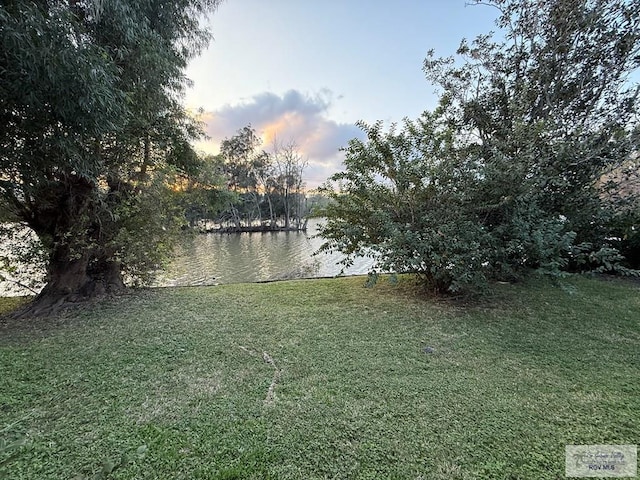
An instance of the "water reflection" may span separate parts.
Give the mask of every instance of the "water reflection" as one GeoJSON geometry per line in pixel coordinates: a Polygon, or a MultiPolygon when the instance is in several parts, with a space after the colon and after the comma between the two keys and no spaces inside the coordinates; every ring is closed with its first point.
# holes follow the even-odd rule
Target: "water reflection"
{"type": "MultiPolygon", "coordinates": [[[[157,285],[164,286],[209,285],[207,284],[250,282],[289,278],[333,276],[340,274],[342,268],[338,263],[343,257],[338,253],[314,255],[324,241],[316,236],[319,220],[313,219],[308,222],[308,232],[278,232],[227,234],[204,234],[186,238],[178,248],[176,257],[165,273],[158,278],[157,285]]],[[[372,260],[360,257],[350,268],[343,273],[349,275],[368,273],[372,260]]]]}
{"type": "MultiPolygon", "coordinates": [[[[176,250],[176,256],[165,272],[160,273],[154,286],[183,286],[249,282],[294,278],[335,276],[343,273],[347,275],[366,274],[372,262],[369,258],[360,258],[355,261],[353,266],[341,273],[342,268],[338,263],[343,257],[338,253],[314,255],[324,241],[317,236],[320,220],[313,219],[308,222],[308,232],[278,232],[227,234],[206,234],[186,236],[176,250]]],[[[12,282],[0,282],[0,296],[26,295],[35,293],[12,282]]],[[[27,283],[32,279],[41,279],[42,272],[33,273],[27,268],[20,279],[27,283]]],[[[43,286],[41,282],[33,286],[38,292],[43,286]]]]}

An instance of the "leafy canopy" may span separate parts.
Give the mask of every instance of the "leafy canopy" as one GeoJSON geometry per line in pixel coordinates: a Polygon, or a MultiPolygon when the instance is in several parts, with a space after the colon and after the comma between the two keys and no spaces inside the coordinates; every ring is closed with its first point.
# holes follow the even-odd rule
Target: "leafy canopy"
{"type": "Polygon", "coordinates": [[[188,61],[206,45],[210,35],[200,24],[202,14],[216,7],[218,0],[130,0],[44,1],[10,0],[0,6],[1,43],[0,64],[0,202],[4,218],[24,224],[36,233],[48,255],[48,283],[58,293],[77,292],[108,272],[144,274],[155,268],[163,253],[168,253],[166,232],[175,231],[176,209],[167,203],[168,187],[179,175],[197,174],[201,164],[189,142],[201,134],[200,126],[183,108],[180,100],[188,83],[184,73],[188,61]]]}
{"type": "Polygon", "coordinates": [[[636,232],[638,223],[638,190],[625,191],[624,175],[605,176],[623,170],[637,172],[638,87],[628,80],[640,63],[640,1],[494,0],[480,3],[496,7],[500,13],[497,23],[505,39],[496,41],[491,34],[480,36],[470,43],[463,40],[455,58],[437,58],[431,51],[424,64],[425,77],[440,88],[439,108],[415,121],[405,121],[400,132],[395,125],[385,133],[382,124],[360,125],[368,135],[366,141],[352,140],[346,150],[345,170],[332,178],[342,189],[334,195],[324,235],[328,240],[324,248],[339,250],[350,255],[366,253],[378,257],[378,269],[416,273],[430,289],[438,291],[478,290],[490,279],[516,279],[532,270],[558,275],[567,270],[584,269],[631,272],[620,264],[621,257],[613,243],[620,240],[620,227],[636,232]]]}

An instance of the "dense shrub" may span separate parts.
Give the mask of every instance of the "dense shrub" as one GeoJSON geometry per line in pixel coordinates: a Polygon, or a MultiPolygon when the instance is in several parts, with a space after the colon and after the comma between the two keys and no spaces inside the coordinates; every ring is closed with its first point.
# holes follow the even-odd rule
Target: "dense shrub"
{"type": "Polygon", "coordinates": [[[436,58],[431,51],[424,65],[426,77],[441,89],[439,108],[415,121],[405,121],[400,132],[395,126],[385,131],[381,123],[361,126],[368,136],[365,141],[353,140],[346,150],[345,171],[332,177],[333,201],[323,233],[327,240],[324,248],[339,250],[349,255],[367,253],[378,257],[378,269],[417,273],[428,287],[437,291],[477,290],[490,279],[515,279],[532,270],[554,275],[580,270],[630,273],[619,250],[633,255],[637,238],[639,189],[629,188],[627,171],[638,174],[637,141],[638,88],[628,82],[629,74],[640,66],[640,11],[635,2],[553,0],[496,0],[479,3],[495,5],[501,13],[497,23],[506,40],[496,43],[490,35],[483,35],[470,43],[462,41],[456,58],[436,58]]]}

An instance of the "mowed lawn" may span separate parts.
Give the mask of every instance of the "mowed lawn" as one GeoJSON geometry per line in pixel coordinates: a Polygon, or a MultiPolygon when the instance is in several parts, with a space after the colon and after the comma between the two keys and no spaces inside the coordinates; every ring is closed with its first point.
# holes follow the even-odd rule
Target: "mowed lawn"
{"type": "MultiPolygon", "coordinates": [[[[0,326],[0,478],[31,479],[564,479],[566,444],[640,444],[640,288],[634,283],[576,278],[574,295],[540,280],[523,285],[497,285],[491,297],[481,303],[463,304],[424,298],[405,280],[396,286],[382,281],[374,289],[363,288],[364,278],[335,279],[142,291],[29,326],[9,321],[0,326]]],[[[11,308],[13,300],[3,299],[3,309],[11,308]]]]}

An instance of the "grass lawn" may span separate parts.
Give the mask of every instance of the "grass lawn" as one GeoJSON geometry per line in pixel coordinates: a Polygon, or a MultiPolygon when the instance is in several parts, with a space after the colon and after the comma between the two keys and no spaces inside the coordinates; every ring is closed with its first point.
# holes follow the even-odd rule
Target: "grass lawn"
{"type": "MultiPolygon", "coordinates": [[[[394,286],[384,282],[372,289],[363,289],[363,278],[336,279],[143,291],[27,327],[10,323],[0,326],[0,478],[37,479],[564,479],[565,444],[640,444],[640,287],[631,283],[578,279],[574,295],[539,281],[523,285],[498,285],[491,299],[481,305],[465,306],[420,298],[406,281],[394,286]]],[[[12,299],[1,299],[0,310],[13,308],[12,299]]]]}

